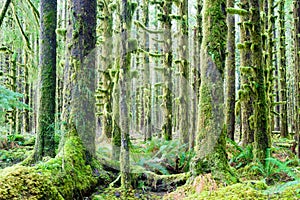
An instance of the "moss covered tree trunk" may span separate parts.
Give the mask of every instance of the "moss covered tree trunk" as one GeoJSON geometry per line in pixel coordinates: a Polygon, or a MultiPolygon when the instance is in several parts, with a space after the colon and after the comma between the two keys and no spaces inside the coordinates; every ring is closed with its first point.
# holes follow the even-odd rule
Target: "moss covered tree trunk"
{"type": "MultiPolygon", "coordinates": [[[[145,140],[151,140],[152,136],[152,125],[151,121],[152,115],[151,116],[152,108],[151,110],[152,104],[151,99],[152,93],[150,79],[150,64],[149,55],[145,54],[144,55],[143,57],[144,69],[144,118],[145,140]]],[[[149,1],[147,0],[143,0],[143,6],[142,4],[143,12],[143,22],[144,26],[148,28],[149,26],[149,1]]],[[[143,40],[143,44],[146,51],[149,52],[150,48],[149,34],[145,31],[144,30],[143,40]]]]}
{"type": "Polygon", "coordinates": [[[273,30],[275,21],[274,12],[274,0],[268,0],[267,6],[268,6],[267,20],[267,24],[268,24],[266,28],[267,39],[266,44],[267,42],[266,63],[266,70],[267,74],[266,76],[267,80],[266,84],[267,88],[267,96],[269,108],[269,114],[270,122],[269,129],[271,130],[267,131],[271,134],[272,130],[274,130],[276,121],[275,120],[274,112],[275,110],[274,102],[275,98],[275,89],[274,91],[275,85],[274,76],[275,72],[274,61],[274,41],[273,30]]]}
{"type": "MultiPolygon", "coordinates": [[[[226,84],[227,82],[226,89],[226,113],[225,120],[227,136],[231,139],[234,140],[235,125],[235,16],[228,13],[227,14],[227,25],[228,29],[227,38],[227,48],[226,69],[226,84]]],[[[234,6],[234,0],[227,0],[227,8],[233,8],[234,6]]]]}
{"type": "Polygon", "coordinates": [[[300,81],[300,35],[300,1],[296,0],[292,3],[294,3],[293,15],[294,19],[294,61],[295,67],[294,71],[295,75],[295,121],[295,134],[298,135],[298,157],[300,158],[300,131],[300,111],[299,113],[300,105],[300,89],[299,85],[300,81]]]}
{"type": "Polygon", "coordinates": [[[279,62],[280,66],[279,70],[280,74],[280,100],[282,103],[280,106],[280,120],[281,124],[280,127],[281,137],[287,137],[288,135],[288,130],[287,109],[287,90],[286,59],[286,52],[285,25],[285,2],[286,1],[282,0],[279,3],[279,11],[278,9],[279,15],[279,38],[280,42],[279,53],[279,62]]]}
{"type": "Polygon", "coordinates": [[[261,34],[262,34],[261,28],[260,5],[259,0],[250,0],[250,21],[252,26],[250,30],[252,45],[251,43],[252,62],[254,73],[254,80],[252,83],[251,87],[254,92],[255,97],[254,104],[254,149],[255,147],[254,155],[255,159],[263,163],[265,162],[266,154],[268,148],[270,148],[271,143],[269,123],[269,109],[267,93],[266,79],[265,75],[266,71],[266,67],[265,63],[263,59],[263,43],[261,34]]]}
{"type": "MultiPolygon", "coordinates": [[[[251,51],[250,49],[251,45],[250,36],[249,15],[241,15],[241,28],[240,32],[241,36],[241,45],[239,45],[240,52],[240,59],[241,65],[240,69],[241,73],[241,89],[239,92],[239,100],[241,103],[241,110],[242,142],[243,146],[245,146],[254,142],[254,130],[252,125],[251,127],[251,122],[253,125],[253,98],[252,91],[250,87],[250,83],[253,78],[253,72],[249,66],[252,66],[251,61],[251,51]]],[[[249,12],[249,4],[247,0],[241,0],[241,8],[249,12]]]]}
{"type": "Polygon", "coordinates": [[[188,144],[189,142],[189,106],[189,102],[191,102],[191,96],[189,90],[189,79],[190,81],[189,72],[189,61],[188,63],[189,55],[189,44],[188,40],[189,36],[188,23],[189,18],[188,17],[188,0],[180,2],[179,9],[179,15],[181,16],[180,37],[179,45],[180,47],[179,53],[180,57],[179,68],[180,75],[179,90],[180,94],[179,95],[180,100],[178,120],[179,120],[179,124],[180,140],[182,144],[188,144]]]}
{"type": "Polygon", "coordinates": [[[129,149],[129,127],[130,123],[129,110],[129,101],[130,93],[129,89],[130,83],[130,77],[131,55],[131,51],[129,47],[129,42],[131,30],[132,17],[133,5],[130,1],[126,0],[122,0],[121,5],[121,46],[120,69],[119,85],[120,89],[120,97],[119,101],[120,105],[120,118],[121,138],[120,161],[121,180],[121,184],[125,189],[129,189],[130,185],[130,170],[129,149]]]}
{"type": "Polygon", "coordinates": [[[191,79],[193,90],[196,94],[191,94],[193,99],[192,100],[191,116],[190,119],[191,126],[189,138],[189,147],[190,149],[194,148],[195,144],[195,133],[197,130],[198,109],[199,95],[199,91],[201,82],[200,71],[200,66],[201,60],[199,54],[200,56],[200,51],[202,40],[202,14],[201,14],[203,7],[203,0],[197,0],[197,13],[196,17],[197,21],[197,24],[195,28],[194,39],[194,65],[192,69],[191,68],[192,77],[191,79]]]}
{"type": "Polygon", "coordinates": [[[163,82],[164,80],[163,93],[163,108],[164,106],[163,121],[162,132],[163,137],[167,140],[171,140],[172,138],[172,123],[173,117],[172,106],[173,108],[172,101],[172,86],[173,88],[172,79],[172,64],[173,60],[172,47],[172,36],[171,31],[172,24],[171,20],[172,6],[172,1],[170,0],[165,0],[162,7],[163,12],[160,19],[162,23],[162,26],[164,30],[163,37],[164,44],[163,45],[164,61],[163,82]]]}
{"type": "Polygon", "coordinates": [[[96,42],[96,0],[85,1],[77,0],[69,1],[68,8],[69,18],[67,34],[67,60],[64,74],[65,76],[64,81],[64,96],[63,121],[65,121],[67,130],[72,126],[75,127],[86,149],[87,161],[95,154],[95,99],[94,95],[95,91],[95,50],[94,50],[96,42]]]}
{"type": "Polygon", "coordinates": [[[55,105],[56,97],[55,93],[56,89],[56,34],[57,4],[57,0],[42,0],[40,4],[41,11],[40,24],[40,58],[39,62],[40,72],[40,95],[38,115],[37,137],[36,142],[34,156],[35,161],[41,160],[45,156],[55,157],[55,144],[54,137],[55,133],[54,129],[55,119],[55,105]]]}
{"type": "MultiPolygon", "coordinates": [[[[113,105],[113,110],[112,118],[113,122],[112,127],[113,127],[112,134],[112,158],[115,160],[119,161],[120,155],[121,140],[120,119],[120,103],[119,105],[120,99],[120,93],[119,82],[120,62],[120,58],[121,57],[117,56],[114,66],[113,71],[115,72],[114,75],[114,79],[112,97],[113,97],[112,101],[113,105]]],[[[121,26],[120,15],[118,15],[114,18],[115,26],[116,26],[118,30],[121,30],[121,26]]],[[[120,51],[120,42],[115,43],[115,52],[119,53],[120,51]]],[[[117,4],[117,8],[116,11],[120,13],[120,4],[117,4]]]]}
{"type": "MultiPolygon", "coordinates": [[[[30,90],[29,73],[28,57],[28,53],[26,52],[24,52],[24,85],[25,83],[24,90],[24,95],[23,100],[24,104],[29,105],[30,101],[30,90]]],[[[23,111],[24,115],[23,116],[23,129],[25,133],[29,133],[30,131],[30,121],[29,110],[25,108],[23,111]]]]}
{"type": "Polygon", "coordinates": [[[113,22],[112,11],[108,5],[110,2],[106,2],[101,6],[102,10],[101,15],[101,26],[103,41],[101,59],[100,74],[100,78],[99,87],[97,91],[98,95],[97,94],[98,103],[97,103],[100,116],[102,116],[102,132],[107,138],[111,138],[112,134],[113,125],[112,118],[112,103],[113,81],[112,75],[111,70],[112,72],[113,58],[112,60],[113,52],[113,43],[112,39],[113,27],[113,22]]]}
{"type": "Polygon", "coordinates": [[[226,33],[224,36],[224,30],[227,30],[226,23],[226,15],[225,10],[221,9],[226,7],[226,0],[204,0],[203,9],[203,22],[202,26],[203,30],[203,38],[201,48],[201,84],[200,88],[199,113],[198,129],[196,139],[196,155],[192,162],[192,166],[193,174],[196,175],[202,173],[212,172],[214,178],[224,182],[230,181],[231,177],[225,149],[226,141],[226,136],[224,128],[224,93],[223,86],[224,78],[226,33]]]}

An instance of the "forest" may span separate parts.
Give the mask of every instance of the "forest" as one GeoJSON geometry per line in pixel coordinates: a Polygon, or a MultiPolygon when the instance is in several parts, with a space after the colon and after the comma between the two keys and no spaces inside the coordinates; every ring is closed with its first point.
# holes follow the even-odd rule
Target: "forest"
{"type": "Polygon", "coordinates": [[[57,200],[83,199],[87,200],[118,199],[126,200],[137,199],[193,200],[264,199],[300,199],[300,94],[300,0],[64,0],[0,0],[0,185],[0,200],[48,199],[57,200]]]}

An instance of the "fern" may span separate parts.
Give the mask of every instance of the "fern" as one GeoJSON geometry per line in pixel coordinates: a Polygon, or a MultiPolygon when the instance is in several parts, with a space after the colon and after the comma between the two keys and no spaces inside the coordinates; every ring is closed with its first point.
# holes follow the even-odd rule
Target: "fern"
{"type": "Polygon", "coordinates": [[[185,172],[189,170],[189,164],[191,160],[194,155],[193,151],[186,151],[186,145],[181,145],[179,140],[168,141],[161,139],[153,138],[153,141],[148,141],[139,145],[133,145],[131,149],[131,159],[136,165],[142,166],[152,171],[162,174],[166,175],[172,173],[178,173],[185,172]]]}

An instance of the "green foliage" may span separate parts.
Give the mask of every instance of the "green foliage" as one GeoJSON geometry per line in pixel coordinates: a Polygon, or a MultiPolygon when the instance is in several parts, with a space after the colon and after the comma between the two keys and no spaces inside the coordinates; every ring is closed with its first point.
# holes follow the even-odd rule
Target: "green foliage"
{"type": "Polygon", "coordinates": [[[2,111],[0,112],[3,112],[3,110],[10,110],[15,108],[20,109],[25,108],[29,109],[29,107],[25,104],[20,101],[20,97],[21,99],[23,96],[22,94],[15,92],[12,91],[6,88],[5,86],[1,85],[0,86],[0,108],[2,111]]]}
{"type": "Polygon", "coordinates": [[[1,85],[0,86],[0,130],[2,133],[6,133],[9,131],[4,123],[4,118],[6,111],[9,111],[15,109],[30,109],[28,105],[24,104],[20,99],[24,96],[22,94],[15,92],[12,91],[8,89],[5,86],[1,85]]]}
{"type": "Polygon", "coordinates": [[[229,164],[237,169],[238,169],[252,162],[253,158],[253,149],[252,145],[248,145],[245,147],[244,148],[239,146],[236,142],[229,139],[227,139],[227,143],[229,143],[233,148],[231,153],[233,154],[231,158],[230,159],[229,164]]]}
{"type": "Polygon", "coordinates": [[[288,179],[289,180],[293,180],[297,179],[297,177],[293,170],[289,165],[294,162],[294,160],[290,160],[285,162],[283,162],[276,158],[271,157],[270,154],[270,148],[266,151],[269,152],[266,159],[264,164],[260,162],[256,163],[251,169],[256,172],[260,175],[262,175],[264,181],[269,184],[274,184],[276,180],[277,181],[288,179]]]}
{"type": "Polygon", "coordinates": [[[168,140],[154,138],[150,141],[147,141],[146,144],[141,144],[144,146],[132,146],[131,151],[131,157],[134,164],[145,167],[148,170],[156,172],[156,173],[166,175],[176,173],[188,172],[191,159],[194,155],[193,151],[186,151],[186,145],[181,145],[179,140],[175,140],[167,141],[168,140]]]}
{"type": "Polygon", "coordinates": [[[20,162],[27,158],[31,153],[32,152],[32,148],[30,147],[26,147],[28,148],[15,148],[7,150],[3,149],[0,149],[0,169],[3,168],[7,167],[20,162]]]}

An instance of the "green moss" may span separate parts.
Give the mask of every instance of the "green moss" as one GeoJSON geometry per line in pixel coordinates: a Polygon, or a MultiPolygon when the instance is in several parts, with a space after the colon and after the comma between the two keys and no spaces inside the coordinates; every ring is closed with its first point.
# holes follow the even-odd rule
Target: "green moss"
{"type": "Polygon", "coordinates": [[[5,184],[0,184],[0,199],[24,199],[25,196],[28,199],[70,199],[82,197],[82,195],[88,192],[101,180],[104,185],[109,179],[108,175],[104,173],[101,165],[94,160],[91,165],[86,165],[85,150],[79,137],[73,132],[71,132],[69,137],[66,141],[63,149],[56,157],[51,159],[46,162],[42,162],[33,167],[15,166],[0,171],[0,182],[5,184]]]}
{"type": "Polygon", "coordinates": [[[237,14],[241,16],[244,16],[249,14],[247,10],[242,9],[238,8],[234,8],[230,7],[231,8],[227,8],[227,12],[230,14],[237,14]]]}
{"type": "Polygon", "coordinates": [[[0,200],[15,199],[56,199],[63,199],[56,187],[53,186],[48,175],[38,172],[33,168],[21,166],[10,167],[5,169],[0,172],[0,200]]]}
{"type": "Polygon", "coordinates": [[[209,199],[222,200],[226,200],[230,199],[233,200],[246,199],[250,200],[255,199],[257,200],[262,199],[266,199],[266,197],[262,192],[262,191],[254,189],[251,184],[243,184],[239,183],[230,186],[221,188],[215,191],[204,191],[201,193],[192,195],[185,199],[193,199],[201,200],[201,199],[205,200],[209,199]]]}

